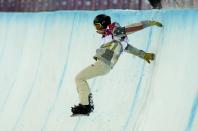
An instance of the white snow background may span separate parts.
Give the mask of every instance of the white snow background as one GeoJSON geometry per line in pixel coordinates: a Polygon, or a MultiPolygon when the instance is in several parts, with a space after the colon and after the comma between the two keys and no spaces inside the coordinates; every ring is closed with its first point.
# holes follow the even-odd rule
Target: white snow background
{"type": "Polygon", "coordinates": [[[1,12],[0,15],[0,131],[198,131],[198,28],[198,9],[170,9],[168,10],[147,10],[143,11],[123,10],[87,11],[65,11],[30,13],[11,13],[1,12]],[[142,59],[126,53],[123,53],[114,69],[107,75],[89,80],[89,84],[92,92],[95,108],[94,112],[88,117],[71,117],[70,107],[79,102],[75,84],[75,76],[84,68],[94,62],[92,57],[99,46],[100,39],[100,35],[96,33],[92,22],[95,16],[101,13],[104,13],[111,16],[112,20],[120,23],[122,26],[146,20],[156,20],[161,22],[165,26],[162,28],[155,27],[150,27],[132,34],[129,36],[130,44],[140,49],[150,52],[156,53],[156,60],[150,64],[146,63],[142,59]]]}

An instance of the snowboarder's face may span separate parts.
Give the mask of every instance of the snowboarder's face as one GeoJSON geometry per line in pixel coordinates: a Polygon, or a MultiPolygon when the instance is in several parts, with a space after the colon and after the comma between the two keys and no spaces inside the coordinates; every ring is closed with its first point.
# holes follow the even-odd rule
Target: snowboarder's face
{"type": "Polygon", "coordinates": [[[97,31],[98,30],[102,30],[103,28],[101,24],[99,23],[95,23],[94,25],[97,31]]]}

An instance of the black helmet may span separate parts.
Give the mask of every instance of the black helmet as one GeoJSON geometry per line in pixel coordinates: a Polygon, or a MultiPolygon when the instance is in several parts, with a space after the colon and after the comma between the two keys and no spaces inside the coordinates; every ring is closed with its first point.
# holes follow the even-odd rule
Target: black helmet
{"type": "Polygon", "coordinates": [[[105,28],[110,24],[111,24],[111,20],[110,16],[108,16],[104,14],[101,14],[97,15],[94,19],[93,24],[94,24],[100,23],[104,29],[105,28]]]}

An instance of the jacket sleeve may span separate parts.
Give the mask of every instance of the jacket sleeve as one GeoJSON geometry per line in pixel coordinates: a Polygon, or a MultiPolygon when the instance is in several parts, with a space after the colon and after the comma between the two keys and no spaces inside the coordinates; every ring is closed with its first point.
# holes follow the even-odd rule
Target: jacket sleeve
{"type": "Polygon", "coordinates": [[[150,23],[152,22],[148,20],[146,21],[142,21],[138,23],[131,24],[123,27],[118,27],[114,29],[113,34],[116,36],[122,36],[130,34],[143,29],[147,27],[152,26],[150,23]]]}
{"type": "Polygon", "coordinates": [[[124,51],[130,54],[136,55],[137,56],[143,59],[144,59],[145,53],[143,50],[140,50],[136,48],[129,44],[128,44],[124,51]]]}

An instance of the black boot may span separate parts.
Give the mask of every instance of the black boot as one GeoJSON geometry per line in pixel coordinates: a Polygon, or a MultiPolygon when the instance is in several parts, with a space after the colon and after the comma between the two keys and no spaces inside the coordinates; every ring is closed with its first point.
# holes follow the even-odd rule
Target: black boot
{"type": "Polygon", "coordinates": [[[89,113],[91,113],[94,109],[92,98],[92,94],[90,94],[89,97],[89,104],[88,105],[84,105],[80,104],[76,106],[72,107],[71,112],[73,113],[72,116],[77,115],[83,114],[84,115],[89,115],[89,113]]]}

